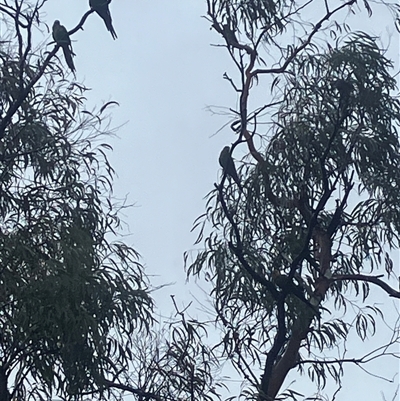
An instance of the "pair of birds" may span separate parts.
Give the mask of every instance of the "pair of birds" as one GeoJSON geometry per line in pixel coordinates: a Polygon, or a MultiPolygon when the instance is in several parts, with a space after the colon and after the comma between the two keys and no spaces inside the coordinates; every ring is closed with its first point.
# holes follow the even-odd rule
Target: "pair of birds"
{"type": "MultiPolygon", "coordinates": [[[[62,47],[65,59],[68,66],[73,73],[75,70],[75,68],[72,56],[74,55],[70,38],[68,32],[64,26],[60,24],[60,20],[56,20],[53,25],[52,32],[53,38],[56,43],[62,47]]],[[[113,27],[111,15],[109,9],[109,5],[112,0],[89,0],[89,5],[103,20],[107,29],[112,35],[113,39],[117,39],[117,35],[113,27]]]]}

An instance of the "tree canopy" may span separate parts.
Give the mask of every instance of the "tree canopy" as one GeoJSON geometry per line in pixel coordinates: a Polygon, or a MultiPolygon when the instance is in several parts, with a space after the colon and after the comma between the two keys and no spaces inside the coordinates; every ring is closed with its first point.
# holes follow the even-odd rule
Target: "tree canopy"
{"type": "Polygon", "coordinates": [[[394,64],[379,38],[367,31],[353,31],[347,14],[373,19],[382,9],[390,13],[394,29],[399,20],[399,5],[377,1],[207,0],[205,17],[231,58],[234,71],[223,75],[238,99],[236,108],[229,108],[232,140],[220,153],[221,178],[207,196],[206,211],[196,221],[198,254],[185,253],[187,275],[206,281],[212,306],[205,319],[189,317],[191,312],[173,299],[174,317],[155,326],[151,288],[136,251],[118,237],[122,205],[112,195],[114,171],[107,156],[111,148],[107,141],[113,133],[107,111],[113,100],[92,112],[86,109],[86,87],[76,81],[71,38],[92,14],[102,19],[113,40],[118,39],[111,19],[111,1],[89,1],[88,10],[69,31],[56,21],[47,47],[34,44],[45,23],[41,12],[46,0],[0,0],[1,23],[7,28],[0,36],[0,261],[0,400],[118,400],[126,394],[138,400],[223,400],[336,399],[347,364],[363,367],[382,356],[400,357],[394,349],[400,339],[398,315],[390,328],[392,335],[388,343],[374,343],[375,352],[359,357],[347,354],[346,343],[355,335],[363,341],[374,336],[378,322],[386,323],[386,305],[374,304],[375,287],[386,299],[400,298],[392,253],[399,249],[400,219],[399,203],[400,163],[399,121],[400,107],[394,64]],[[315,385],[308,395],[300,394],[289,378],[306,374],[315,385]],[[235,374],[240,383],[236,393],[225,376],[235,374]],[[331,396],[323,393],[331,378],[338,389],[331,396]]]}
{"type": "MultiPolygon", "coordinates": [[[[386,55],[377,38],[365,31],[352,31],[349,25],[341,23],[339,15],[344,9],[356,13],[359,9],[356,1],[337,3],[327,1],[316,10],[323,14],[304,24],[307,9],[315,2],[235,2],[209,0],[207,17],[215,30],[222,38],[237,70],[237,75],[223,75],[239,96],[238,110],[233,109],[230,127],[235,135],[231,151],[241,150],[245,155],[238,169],[242,190],[232,181],[222,179],[208,196],[207,211],[195,224],[199,231],[198,242],[205,246],[192,261],[187,253],[188,275],[205,275],[211,282],[216,321],[221,328],[221,342],[211,349],[219,351],[219,357],[231,363],[243,381],[241,395],[246,399],[273,400],[277,397],[303,399],[291,386],[282,394],[282,386],[292,369],[307,373],[317,385],[314,397],[319,399],[330,375],[340,388],[345,357],[326,357],[334,346],[338,349],[355,332],[363,340],[374,332],[377,320],[384,318],[385,311],[369,301],[371,286],[379,288],[389,297],[400,298],[393,269],[393,251],[399,249],[399,185],[400,181],[399,98],[392,62],[386,55]],[[287,31],[294,31],[302,22],[304,35],[295,37],[295,43],[287,43],[287,31]],[[355,294],[365,305],[354,313],[347,313],[353,304],[350,294],[355,294]],[[262,84],[266,88],[263,96],[251,94],[262,84]],[[251,108],[257,100],[262,105],[251,108]]],[[[393,329],[392,347],[399,342],[399,323],[393,329]]],[[[368,15],[373,16],[372,2],[364,1],[368,15]]],[[[367,361],[348,358],[347,363],[363,364],[367,361]]]]}
{"type": "Polygon", "coordinates": [[[50,53],[38,53],[33,46],[34,28],[42,24],[40,12],[44,2],[17,1],[11,6],[8,1],[0,3],[2,25],[7,26],[0,43],[1,118],[0,127],[1,166],[0,239],[1,246],[0,299],[0,400],[47,399],[56,396],[66,399],[77,399],[85,394],[104,392],[109,389],[108,381],[115,381],[131,360],[132,334],[139,330],[149,330],[152,320],[152,305],[147,281],[135,250],[118,239],[120,206],[112,198],[113,171],[106,154],[111,148],[104,140],[113,132],[108,128],[107,103],[96,113],[86,111],[84,95],[87,89],[76,82],[68,82],[64,67],[55,61],[59,42],[50,53]]]}

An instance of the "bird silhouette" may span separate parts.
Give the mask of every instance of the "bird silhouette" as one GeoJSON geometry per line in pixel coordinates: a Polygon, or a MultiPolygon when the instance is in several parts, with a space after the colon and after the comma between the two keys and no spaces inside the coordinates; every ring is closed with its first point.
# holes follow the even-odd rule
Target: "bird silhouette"
{"type": "Polygon", "coordinates": [[[71,71],[75,73],[75,68],[72,56],[74,55],[70,38],[68,32],[64,26],[60,24],[60,20],[56,20],[53,25],[52,30],[52,35],[54,40],[63,50],[64,56],[67,64],[71,71]]]}
{"type": "Polygon", "coordinates": [[[225,146],[221,152],[219,158],[219,163],[223,170],[224,174],[225,174],[231,177],[241,190],[242,186],[236,170],[234,162],[231,155],[230,148],[229,146],[225,146]]]}
{"type": "Polygon", "coordinates": [[[109,9],[109,4],[112,0],[89,0],[89,4],[92,9],[95,10],[98,15],[102,18],[105,24],[107,29],[111,34],[114,40],[118,37],[113,27],[111,15],[109,9]]]}

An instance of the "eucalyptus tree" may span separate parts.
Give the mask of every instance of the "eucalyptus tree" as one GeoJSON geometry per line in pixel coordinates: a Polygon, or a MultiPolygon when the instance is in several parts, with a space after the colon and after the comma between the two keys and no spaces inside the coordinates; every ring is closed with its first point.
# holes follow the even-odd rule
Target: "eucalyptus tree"
{"type": "MultiPolygon", "coordinates": [[[[138,252],[118,239],[120,205],[112,198],[113,170],[106,156],[111,147],[106,143],[112,133],[105,111],[112,102],[105,105],[97,112],[88,112],[85,107],[85,87],[73,80],[56,58],[59,47],[68,46],[68,66],[73,66],[69,34],[65,29],[67,42],[55,32],[56,44],[50,40],[38,49],[35,44],[42,40],[41,32],[45,26],[42,10],[45,1],[0,1],[1,34],[0,47],[0,259],[0,400],[88,399],[112,399],[114,389],[118,390],[119,379],[131,362],[134,333],[149,331],[153,320],[152,314],[153,306],[146,277],[138,260],[138,252]]],[[[79,28],[94,10],[88,10],[75,29],[79,28]]]]}
{"type": "Polygon", "coordinates": [[[388,344],[377,344],[375,357],[344,354],[343,346],[355,332],[362,341],[373,334],[377,324],[385,321],[385,307],[375,306],[372,290],[378,289],[387,302],[400,297],[396,273],[393,269],[393,252],[399,248],[400,222],[400,151],[399,134],[400,105],[393,64],[379,40],[367,31],[351,31],[348,15],[359,13],[372,19],[383,10],[395,18],[386,22],[394,29],[399,7],[385,2],[359,1],[207,0],[207,18],[231,58],[233,67],[223,75],[237,96],[237,107],[230,108],[232,137],[229,156],[244,155],[242,161],[236,163],[240,184],[226,179],[227,171],[223,168],[223,178],[208,195],[207,210],[195,223],[203,247],[194,258],[186,254],[188,274],[205,277],[212,285],[213,316],[220,331],[220,341],[210,346],[210,354],[220,361],[221,366],[228,364],[235,369],[243,383],[239,392],[242,398],[270,401],[284,398],[302,399],[293,386],[284,387],[295,372],[308,375],[316,384],[313,399],[323,399],[322,390],[331,377],[340,390],[345,364],[361,366],[378,356],[389,355],[399,357],[397,349],[400,337],[398,318],[392,327],[393,335],[388,344]]]}

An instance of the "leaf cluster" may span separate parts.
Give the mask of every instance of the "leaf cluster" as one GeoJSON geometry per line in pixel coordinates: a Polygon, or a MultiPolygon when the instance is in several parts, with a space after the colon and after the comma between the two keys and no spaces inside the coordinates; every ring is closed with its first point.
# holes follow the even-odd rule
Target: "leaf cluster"
{"type": "MultiPolygon", "coordinates": [[[[108,391],[107,380],[116,378],[127,368],[132,357],[132,334],[138,330],[148,331],[152,323],[152,304],[142,266],[134,249],[115,239],[121,223],[118,216],[121,207],[112,198],[113,170],[107,159],[107,152],[112,148],[100,139],[112,134],[107,125],[107,118],[102,115],[106,108],[95,114],[84,110],[86,87],[58,79],[59,69],[48,60],[48,71],[39,78],[43,67],[30,63],[29,48],[24,56],[10,44],[0,41],[0,109],[3,116],[13,116],[0,132],[0,326],[0,357],[1,361],[0,388],[9,388],[3,396],[24,399],[56,396],[66,398],[81,397],[85,394],[108,391]]],[[[18,49],[23,49],[22,37],[18,49]]]]}
{"type": "MultiPolygon", "coordinates": [[[[212,294],[218,319],[226,327],[227,341],[221,342],[222,354],[230,358],[252,387],[267,389],[279,372],[303,365],[301,358],[314,353],[316,346],[320,353],[346,340],[351,326],[345,319],[330,322],[324,311],[332,310],[331,299],[335,307],[347,311],[349,290],[363,293],[363,301],[369,296],[370,281],[365,280],[365,274],[384,267],[391,278],[393,265],[389,251],[399,247],[399,224],[400,144],[398,134],[400,107],[395,79],[391,75],[392,63],[378,46],[376,38],[361,32],[356,32],[327,52],[308,51],[295,55],[280,85],[282,96],[278,110],[272,119],[273,125],[267,146],[261,150],[255,164],[244,162],[239,171],[245,191],[241,194],[231,186],[224,188],[218,187],[209,194],[206,214],[198,219],[196,226],[200,228],[200,242],[209,223],[213,229],[204,241],[205,248],[188,265],[188,275],[204,273],[213,283],[212,294]],[[261,383],[248,372],[256,369],[265,372],[261,383]],[[299,361],[292,353],[292,349],[300,350],[299,361]],[[290,286],[278,282],[277,277],[283,278],[290,286]],[[295,364],[284,367],[281,359],[295,364]],[[311,305],[318,305],[319,313],[315,313],[311,305]],[[295,290],[301,288],[303,296],[295,290]]],[[[311,377],[324,386],[327,372],[339,383],[342,372],[340,366],[325,368],[316,358],[313,362],[309,360],[311,377]]],[[[380,311],[374,308],[374,314],[361,309],[356,317],[355,330],[361,339],[365,339],[380,311]]]]}

